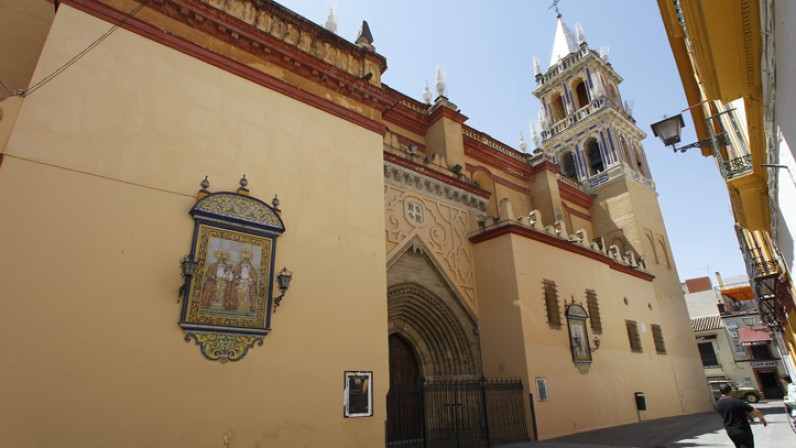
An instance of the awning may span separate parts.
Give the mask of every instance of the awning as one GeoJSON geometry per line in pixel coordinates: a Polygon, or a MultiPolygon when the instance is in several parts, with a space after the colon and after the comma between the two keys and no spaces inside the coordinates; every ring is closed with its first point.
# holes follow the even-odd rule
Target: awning
{"type": "Polygon", "coordinates": [[[738,328],[737,332],[740,341],[743,346],[766,345],[771,341],[771,337],[766,327],[764,326],[757,326],[755,327],[750,327],[738,328]]]}
{"type": "Polygon", "coordinates": [[[737,301],[745,301],[754,299],[754,295],[749,285],[740,287],[721,289],[720,292],[721,294],[737,301]]]}

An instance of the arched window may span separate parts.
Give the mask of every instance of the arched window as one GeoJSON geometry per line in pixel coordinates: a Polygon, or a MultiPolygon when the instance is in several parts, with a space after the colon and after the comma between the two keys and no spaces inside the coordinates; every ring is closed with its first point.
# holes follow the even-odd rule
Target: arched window
{"type": "Polygon", "coordinates": [[[593,139],[588,140],[585,146],[586,151],[586,155],[589,165],[589,169],[590,175],[598,174],[604,171],[605,167],[600,150],[599,145],[596,139],[592,138],[593,139]]]}
{"type": "Polygon", "coordinates": [[[558,122],[562,120],[566,117],[565,107],[563,101],[563,99],[560,93],[555,93],[551,96],[550,101],[553,118],[553,123],[551,123],[551,126],[558,122]]]}
{"type": "Polygon", "coordinates": [[[639,149],[635,148],[634,152],[635,154],[636,163],[639,173],[650,179],[651,175],[648,168],[644,162],[644,158],[643,155],[639,149]]]}
{"type": "Polygon", "coordinates": [[[560,167],[562,174],[569,178],[577,180],[578,176],[575,158],[572,152],[566,152],[560,155],[559,160],[560,167]]]}
{"type": "Polygon", "coordinates": [[[667,268],[671,269],[671,265],[669,260],[668,251],[665,243],[662,237],[658,236],[658,241],[662,254],[663,261],[667,268]]]}
{"type": "Polygon", "coordinates": [[[611,102],[613,102],[617,109],[621,110],[625,110],[622,106],[622,98],[623,97],[619,96],[619,91],[617,90],[615,85],[611,84],[611,102]]]}
{"type": "Polygon", "coordinates": [[[647,233],[646,236],[650,248],[652,252],[654,262],[659,265],[659,260],[656,248],[655,243],[651,234],[647,233]]]}
{"type": "Polygon", "coordinates": [[[632,168],[636,168],[634,163],[633,150],[631,146],[628,143],[624,136],[620,136],[620,142],[625,160],[626,164],[632,168]]]}
{"type": "Polygon", "coordinates": [[[586,86],[582,79],[578,78],[573,84],[573,88],[575,92],[577,101],[577,109],[583,108],[589,104],[589,98],[586,86]]]}

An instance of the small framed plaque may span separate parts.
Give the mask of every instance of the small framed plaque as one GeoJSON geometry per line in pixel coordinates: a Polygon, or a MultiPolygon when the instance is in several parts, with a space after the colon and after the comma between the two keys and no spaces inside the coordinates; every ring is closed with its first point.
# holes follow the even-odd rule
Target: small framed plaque
{"type": "Polygon", "coordinates": [[[538,402],[546,402],[549,400],[548,393],[548,386],[546,377],[536,377],[535,379],[537,392],[538,402]]]}
{"type": "Polygon", "coordinates": [[[344,377],[344,418],[365,417],[373,416],[372,393],[372,372],[366,371],[346,371],[344,377]]]}

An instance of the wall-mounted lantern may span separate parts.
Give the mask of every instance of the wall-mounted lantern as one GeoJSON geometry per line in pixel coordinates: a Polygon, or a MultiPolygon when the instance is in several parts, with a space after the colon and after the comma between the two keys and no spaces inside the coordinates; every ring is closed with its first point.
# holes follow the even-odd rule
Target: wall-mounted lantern
{"type": "MultiPolygon", "coordinates": [[[[681,132],[685,125],[683,118],[681,114],[673,116],[652,124],[651,127],[654,135],[660,139],[666,146],[671,146],[674,152],[686,152],[688,149],[697,147],[704,148],[711,148],[715,150],[722,146],[729,145],[729,139],[727,133],[723,132],[713,135],[713,137],[695,142],[678,148],[676,144],[681,141],[681,132]]],[[[708,121],[716,116],[707,118],[708,121]]]]}
{"type": "Polygon", "coordinates": [[[274,299],[273,313],[275,313],[277,308],[280,304],[285,294],[289,287],[293,277],[293,273],[284,267],[277,275],[277,284],[280,290],[280,295],[274,299]]]}
{"type": "Polygon", "coordinates": [[[180,264],[181,275],[183,280],[183,282],[179,289],[178,295],[181,299],[184,296],[187,286],[194,274],[197,266],[198,266],[198,262],[191,258],[190,256],[186,255],[181,259],[180,264]]]}

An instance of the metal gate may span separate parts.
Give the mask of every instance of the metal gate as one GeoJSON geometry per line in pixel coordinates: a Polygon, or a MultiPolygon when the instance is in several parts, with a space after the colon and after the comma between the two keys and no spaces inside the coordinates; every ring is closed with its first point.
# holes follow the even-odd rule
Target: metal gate
{"type": "Polygon", "coordinates": [[[476,448],[489,447],[498,444],[528,440],[522,385],[521,381],[459,381],[455,382],[431,382],[392,384],[388,396],[388,414],[387,431],[388,447],[415,448],[476,448]]]}

